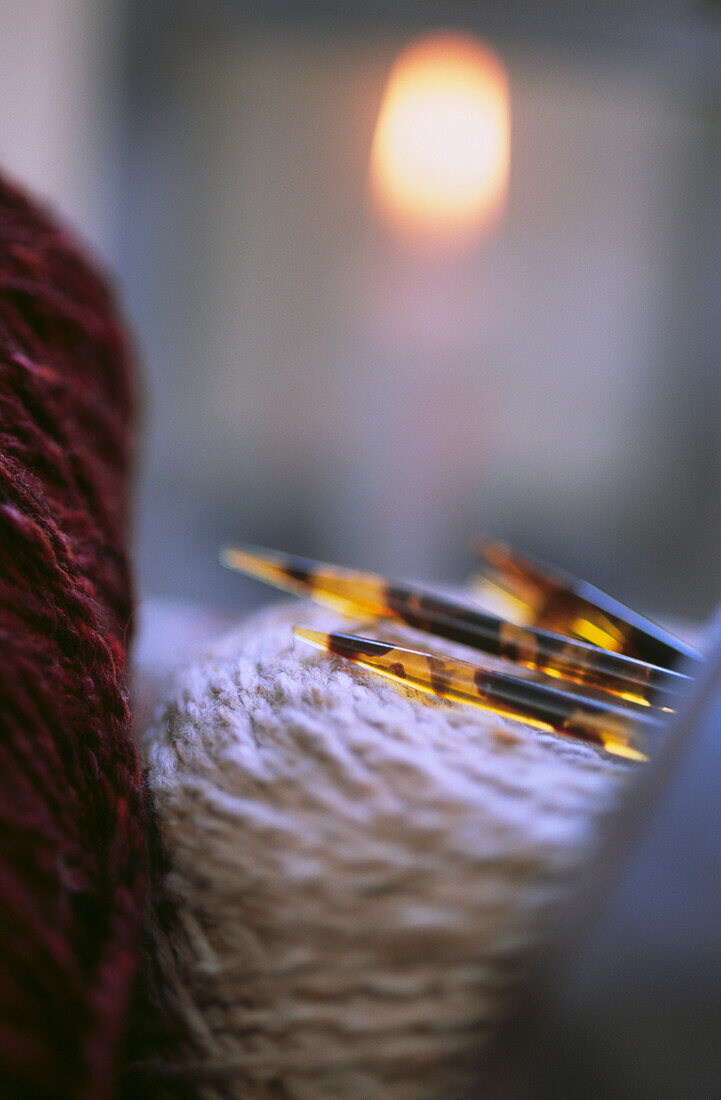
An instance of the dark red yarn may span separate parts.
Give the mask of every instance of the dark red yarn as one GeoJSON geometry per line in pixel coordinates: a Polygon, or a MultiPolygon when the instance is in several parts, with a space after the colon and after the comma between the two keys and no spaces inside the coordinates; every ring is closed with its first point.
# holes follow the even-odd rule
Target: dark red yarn
{"type": "Polygon", "coordinates": [[[131,377],[125,340],[106,288],[73,242],[19,192],[0,179],[0,1097],[105,1098],[112,1095],[114,1070],[134,973],[145,877],[145,850],[140,824],[140,772],[132,740],[124,678],[131,593],[126,547],[128,470],[132,411],[131,377]]]}

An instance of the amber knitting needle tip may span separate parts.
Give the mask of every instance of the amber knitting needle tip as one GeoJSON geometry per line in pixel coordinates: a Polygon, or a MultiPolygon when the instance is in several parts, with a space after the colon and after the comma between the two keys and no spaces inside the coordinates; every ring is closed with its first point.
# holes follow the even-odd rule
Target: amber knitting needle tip
{"type": "Polygon", "coordinates": [[[576,637],[586,642],[666,668],[677,668],[683,661],[698,664],[702,659],[699,653],[659,625],[585,581],[519,553],[507,544],[485,537],[477,546],[484,570],[480,578],[508,594],[518,609],[522,622],[539,628],[576,637]]]}
{"type": "Polygon", "coordinates": [[[302,627],[293,627],[295,635],[320,649],[353,662],[382,676],[443,699],[472,705],[500,716],[520,721],[539,730],[558,733],[593,745],[619,757],[635,761],[646,761],[648,757],[640,726],[657,730],[662,726],[661,720],[649,714],[634,720],[619,707],[607,707],[597,702],[564,693],[556,688],[534,684],[466,662],[399,647],[364,637],[335,633],[324,633],[302,627]]]}
{"type": "Polygon", "coordinates": [[[387,581],[373,574],[253,546],[243,545],[238,547],[223,547],[220,552],[221,563],[227,567],[297,594],[309,596],[318,602],[352,616],[380,616],[388,613],[385,595],[387,581]]]}
{"type": "Polygon", "coordinates": [[[272,584],[288,588],[292,579],[285,564],[287,557],[262,548],[240,546],[236,547],[225,546],[220,549],[219,556],[221,563],[228,568],[245,573],[272,584]]]}

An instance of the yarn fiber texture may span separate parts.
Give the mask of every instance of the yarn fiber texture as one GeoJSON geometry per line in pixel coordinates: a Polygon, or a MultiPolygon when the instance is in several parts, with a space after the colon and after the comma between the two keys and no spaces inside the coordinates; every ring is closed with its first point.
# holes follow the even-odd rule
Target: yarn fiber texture
{"type": "MultiPolygon", "coordinates": [[[[589,748],[475,710],[428,699],[293,640],[291,622],[332,630],[341,620],[305,602],[263,612],[184,670],[143,739],[148,784],[164,854],[154,870],[152,938],[161,969],[166,1011],[182,1023],[187,1039],[155,1070],[158,1081],[192,1083],[202,1100],[362,1098],[421,1100],[477,1095],[478,1067],[522,985],[525,966],[592,843],[599,820],[614,802],[628,770],[589,748]]],[[[422,637],[384,623],[371,632],[392,641],[418,642],[422,637]]]]}
{"type": "Polygon", "coordinates": [[[71,238],[11,184],[0,180],[0,719],[0,1096],[11,1098],[107,1098],[112,1095],[114,1070],[133,975],[145,879],[145,847],[140,825],[139,766],[132,739],[124,676],[132,597],[126,549],[128,477],[133,400],[127,344],[105,284],[71,238]]]}

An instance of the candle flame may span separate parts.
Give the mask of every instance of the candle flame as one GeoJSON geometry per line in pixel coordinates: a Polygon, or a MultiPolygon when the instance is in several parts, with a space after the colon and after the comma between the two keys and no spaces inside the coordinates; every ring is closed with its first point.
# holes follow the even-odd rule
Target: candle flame
{"type": "Polygon", "coordinates": [[[505,202],[510,164],[510,109],[508,79],[502,62],[487,48],[473,38],[450,33],[423,38],[402,52],[392,69],[383,98],[373,140],[370,164],[370,190],[381,214],[394,230],[415,240],[470,240],[500,216],[505,202]]]}

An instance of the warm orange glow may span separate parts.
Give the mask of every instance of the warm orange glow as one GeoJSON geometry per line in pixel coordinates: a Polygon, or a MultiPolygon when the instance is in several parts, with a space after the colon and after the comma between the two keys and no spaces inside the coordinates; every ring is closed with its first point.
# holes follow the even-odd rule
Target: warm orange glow
{"type": "Polygon", "coordinates": [[[371,190],[381,212],[394,228],[413,238],[468,239],[495,219],[502,212],[508,183],[510,155],[510,114],[508,80],[501,60],[474,39],[452,33],[425,38],[405,50],[394,64],[383,99],[372,145],[370,172],[371,190]]]}

